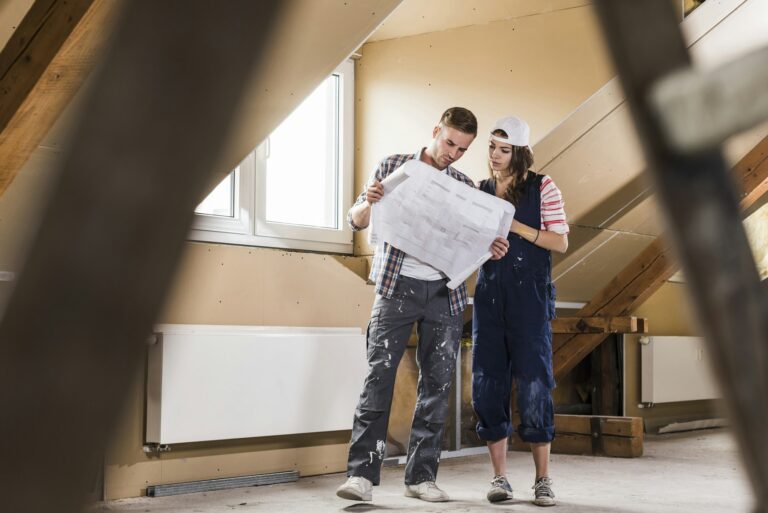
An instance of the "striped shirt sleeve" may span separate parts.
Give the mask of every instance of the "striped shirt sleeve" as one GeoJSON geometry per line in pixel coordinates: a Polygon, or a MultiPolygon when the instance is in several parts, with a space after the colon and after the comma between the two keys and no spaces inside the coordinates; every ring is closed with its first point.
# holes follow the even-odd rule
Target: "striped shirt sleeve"
{"type": "Polygon", "coordinates": [[[542,179],[540,192],[541,198],[541,229],[561,234],[569,234],[569,229],[564,208],[564,201],[561,193],[550,176],[546,175],[542,179]]]}

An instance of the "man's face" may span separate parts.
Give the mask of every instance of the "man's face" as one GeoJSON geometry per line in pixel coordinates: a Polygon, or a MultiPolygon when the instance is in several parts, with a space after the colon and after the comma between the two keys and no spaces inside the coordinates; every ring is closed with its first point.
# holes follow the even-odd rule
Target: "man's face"
{"type": "Polygon", "coordinates": [[[451,127],[440,124],[433,129],[433,140],[431,144],[431,155],[436,164],[439,169],[444,169],[463,156],[474,139],[475,135],[466,133],[451,127]]]}

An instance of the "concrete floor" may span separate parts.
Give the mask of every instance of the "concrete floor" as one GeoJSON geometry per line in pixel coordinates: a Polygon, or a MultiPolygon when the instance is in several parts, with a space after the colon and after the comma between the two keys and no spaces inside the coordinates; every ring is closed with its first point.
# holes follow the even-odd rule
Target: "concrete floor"
{"type": "MultiPolygon", "coordinates": [[[[750,512],[753,502],[732,436],[726,430],[718,429],[645,437],[645,456],[634,459],[601,458],[582,456],[552,455],[551,471],[559,507],[545,511],[597,513],[724,512],[750,512]]],[[[286,512],[372,512],[376,511],[433,512],[543,511],[532,503],[532,462],[528,453],[511,452],[509,477],[517,499],[492,506],[484,499],[490,477],[490,469],[486,455],[447,459],[441,462],[438,484],[452,496],[451,503],[432,504],[404,497],[402,484],[403,466],[383,469],[382,485],[374,489],[374,502],[360,504],[340,499],[334,496],[335,488],[344,481],[343,473],[304,478],[295,483],[157,498],[142,498],[114,501],[95,508],[93,512],[156,513],[286,512]]]]}

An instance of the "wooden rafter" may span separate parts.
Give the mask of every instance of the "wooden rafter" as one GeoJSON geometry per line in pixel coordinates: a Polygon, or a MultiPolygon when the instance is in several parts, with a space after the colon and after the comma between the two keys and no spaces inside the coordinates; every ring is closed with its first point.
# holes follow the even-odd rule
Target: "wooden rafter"
{"type": "Polygon", "coordinates": [[[2,98],[0,105],[0,196],[4,193],[28,159],[80,87],[91,69],[96,53],[100,51],[106,34],[109,30],[109,20],[119,4],[119,0],[36,0],[0,54],[0,91],[2,98]]]}
{"type": "MultiPolygon", "coordinates": [[[[672,254],[672,248],[665,238],[659,237],[654,241],[587,303],[575,316],[581,317],[604,316],[626,316],[642,304],[654,293],[680,268],[672,254]]],[[[741,191],[740,207],[744,210],[752,206],[768,189],[768,137],[766,137],[735,165],[732,171],[732,177],[741,191]]],[[[607,333],[588,334],[555,334],[553,341],[553,364],[556,378],[560,378],[571,370],[608,337],[607,333]]]]}

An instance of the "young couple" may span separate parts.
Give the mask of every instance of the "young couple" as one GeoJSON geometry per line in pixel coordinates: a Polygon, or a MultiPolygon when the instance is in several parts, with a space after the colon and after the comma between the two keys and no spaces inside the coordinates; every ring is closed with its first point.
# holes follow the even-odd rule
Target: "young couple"
{"type": "MultiPolygon", "coordinates": [[[[548,468],[550,445],[554,435],[554,416],[551,392],[553,383],[550,321],[555,315],[555,294],[551,279],[551,251],[565,252],[568,232],[561,194],[550,177],[534,173],[528,125],[517,117],[500,118],[488,135],[489,178],[480,182],[480,190],[512,202],[517,210],[507,238],[497,237],[490,247],[492,256],[479,271],[473,307],[473,405],[479,420],[476,434],[487,443],[494,475],[487,497],[492,503],[512,499],[512,489],[506,477],[507,441],[513,430],[510,402],[513,379],[516,384],[520,418],[519,437],[530,443],[536,471],[534,484],[535,504],[548,507],[555,504],[548,468]]],[[[449,501],[448,495],[435,485],[450,390],[462,328],[462,312],[467,304],[466,283],[451,291],[442,272],[386,244],[376,249],[370,279],[376,283],[376,296],[367,333],[368,372],[354,417],[346,482],[338,488],[337,495],[348,500],[372,501],[372,487],[379,484],[396,371],[415,322],[418,334],[417,361],[420,371],[405,474],[405,496],[433,502],[449,501]]],[[[410,159],[419,159],[453,178],[474,187],[472,180],[451,166],[463,155],[477,135],[477,120],[469,110],[456,106],[445,111],[433,132],[430,144],[413,154],[392,155],[381,161],[347,216],[353,230],[364,230],[370,222],[371,206],[383,198],[382,180],[410,159]]]]}

